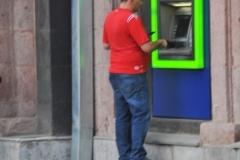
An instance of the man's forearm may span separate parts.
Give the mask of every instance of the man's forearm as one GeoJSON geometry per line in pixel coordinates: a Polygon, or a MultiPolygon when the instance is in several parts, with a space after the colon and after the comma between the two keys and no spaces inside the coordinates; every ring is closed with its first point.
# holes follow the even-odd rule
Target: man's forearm
{"type": "Polygon", "coordinates": [[[159,48],[165,48],[167,47],[167,43],[166,40],[162,39],[158,39],[158,40],[154,42],[150,41],[142,45],[141,48],[144,52],[149,53],[150,53],[155,50],[159,48]]]}
{"type": "Polygon", "coordinates": [[[151,45],[151,52],[159,48],[165,48],[165,40],[161,39],[159,39],[156,41],[151,43],[152,47],[151,45]]]}

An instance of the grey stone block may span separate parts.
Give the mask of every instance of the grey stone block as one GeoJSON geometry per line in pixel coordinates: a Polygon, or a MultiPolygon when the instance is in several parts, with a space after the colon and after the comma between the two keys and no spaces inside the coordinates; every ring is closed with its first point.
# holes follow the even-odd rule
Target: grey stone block
{"type": "Polygon", "coordinates": [[[240,160],[240,150],[235,151],[237,152],[237,159],[235,160],[240,160]]]}
{"type": "Polygon", "coordinates": [[[0,138],[0,160],[70,160],[71,144],[70,137],[48,137],[36,135],[32,136],[12,137],[0,138]]]}
{"type": "Polygon", "coordinates": [[[240,142],[237,142],[232,144],[228,147],[240,149],[240,142]]]}
{"type": "Polygon", "coordinates": [[[50,28],[49,30],[45,29],[47,30],[37,30],[36,33],[37,38],[36,41],[37,63],[38,67],[41,66],[46,66],[50,67],[51,65],[51,45],[50,32],[50,28]]]}
{"type": "Polygon", "coordinates": [[[93,146],[94,151],[94,155],[93,160],[117,160],[118,158],[118,154],[116,145],[114,140],[112,139],[103,139],[97,138],[99,139],[95,139],[93,145],[94,143],[94,148],[93,146]]]}
{"type": "MultiPolygon", "coordinates": [[[[203,150],[202,148],[194,147],[184,147],[177,146],[173,147],[173,160],[203,160],[203,150]]],[[[209,158],[208,160],[210,160],[209,158]]]]}
{"type": "Polygon", "coordinates": [[[8,144],[8,149],[6,153],[8,153],[8,155],[9,159],[7,160],[19,160],[20,157],[18,156],[20,156],[19,151],[19,143],[17,142],[13,142],[8,144]]]}
{"type": "Polygon", "coordinates": [[[158,118],[152,118],[151,121],[150,127],[149,131],[157,132],[170,133],[178,133],[195,134],[199,134],[200,130],[200,124],[204,121],[200,120],[182,120],[176,119],[158,118]]]}
{"type": "Polygon", "coordinates": [[[19,160],[19,153],[18,151],[19,147],[18,143],[13,142],[9,143],[8,141],[1,141],[0,144],[0,160],[19,160]]]}
{"type": "Polygon", "coordinates": [[[204,148],[204,160],[238,160],[237,158],[237,154],[236,150],[230,148],[226,148],[222,147],[223,148],[218,147],[220,148],[206,147],[208,148],[204,148]]]}
{"type": "Polygon", "coordinates": [[[38,143],[33,141],[34,142],[22,142],[20,145],[19,150],[20,156],[19,160],[32,160],[36,159],[37,160],[38,158],[38,143]]]}
{"type": "Polygon", "coordinates": [[[52,149],[52,160],[69,160],[70,158],[71,149],[70,147],[71,143],[68,141],[53,141],[51,145],[52,149]]]}
{"type": "Polygon", "coordinates": [[[50,25],[49,7],[49,1],[47,0],[43,0],[39,1],[35,1],[36,13],[36,23],[37,29],[49,29],[50,25]]]}
{"type": "Polygon", "coordinates": [[[38,133],[43,134],[50,134],[52,131],[52,125],[51,120],[52,116],[51,107],[52,104],[49,102],[38,102],[38,117],[39,115],[38,122],[38,133]]]}
{"type": "Polygon", "coordinates": [[[173,154],[172,156],[173,148],[169,146],[165,146],[155,145],[145,144],[145,146],[144,146],[147,152],[147,157],[151,160],[173,160],[173,154]]]}
{"type": "Polygon", "coordinates": [[[6,154],[8,150],[9,146],[9,143],[4,142],[0,142],[0,159],[2,160],[6,160],[7,158],[7,154],[6,154]]]}
{"type": "Polygon", "coordinates": [[[52,89],[51,78],[51,68],[46,66],[39,66],[37,70],[38,76],[37,74],[38,78],[37,77],[38,81],[37,83],[38,87],[38,101],[39,103],[43,102],[45,103],[47,102],[52,103],[52,91],[51,87],[52,89]]]}
{"type": "Polygon", "coordinates": [[[148,132],[145,143],[151,144],[172,145],[187,146],[191,146],[195,147],[199,146],[200,142],[200,137],[198,135],[180,134],[170,134],[155,132],[148,132]]]}

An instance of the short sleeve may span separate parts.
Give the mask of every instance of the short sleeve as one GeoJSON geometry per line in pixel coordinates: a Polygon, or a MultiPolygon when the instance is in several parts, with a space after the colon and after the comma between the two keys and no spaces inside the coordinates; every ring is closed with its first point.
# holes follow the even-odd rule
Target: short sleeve
{"type": "Polygon", "coordinates": [[[147,35],[146,31],[143,26],[141,19],[137,15],[133,14],[127,19],[127,25],[129,29],[129,33],[131,36],[139,46],[140,46],[148,41],[149,41],[149,37],[147,35]]]}

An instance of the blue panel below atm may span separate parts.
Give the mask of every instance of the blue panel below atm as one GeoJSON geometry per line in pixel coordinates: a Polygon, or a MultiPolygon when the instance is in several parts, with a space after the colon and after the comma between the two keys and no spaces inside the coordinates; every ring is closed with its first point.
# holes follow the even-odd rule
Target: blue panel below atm
{"type": "Polygon", "coordinates": [[[162,117],[177,118],[198,119],[207,120],[211,119],[211,109],[210,74],[210,68],[201,70],[190,70],[168,69],[152,69],[153,78],[153,87],[152,85],[153,91],[153,116],[162,117]]]}

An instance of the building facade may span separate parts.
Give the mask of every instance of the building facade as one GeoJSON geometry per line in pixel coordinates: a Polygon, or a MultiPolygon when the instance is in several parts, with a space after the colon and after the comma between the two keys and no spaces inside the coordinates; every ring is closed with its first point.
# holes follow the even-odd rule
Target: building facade
{"type": "MultiPolygon", "coordinates": [[[[112,9],[118,6],[119,1],[115,0],[88,1],[46,0],[37,1],[33,0],[0,0],[0,74],[2,78],[0,85],[0,160],[51,159],[78,159],[112,160],[118,157],[115,142],[115,131],[114,127],[115,115],[112,89],[108,81],[109,52],[102,48],[102,30],[105,17],[112,9]],[[75,143],[71,143],[72,139],[75,143]]],[[[184,119],[152,117],[150,129],[146,141],[146,147],[150,160],[184,160],[188,159],[201,160],[240,160],[240,144],[238,144],[240,137],[240,53],[240,0],[209,0],[210,16],[209,29],[210,33],[211,107],[211,120],[184,119]]],[[[148,28],[150,11],[149,2],[145,2],[139,14],[143,19],[144,23],[148,28]]],[[[152,76],[150,68],[148,72],[150,88],[154,87],[151,82],[152,76]]]]}

